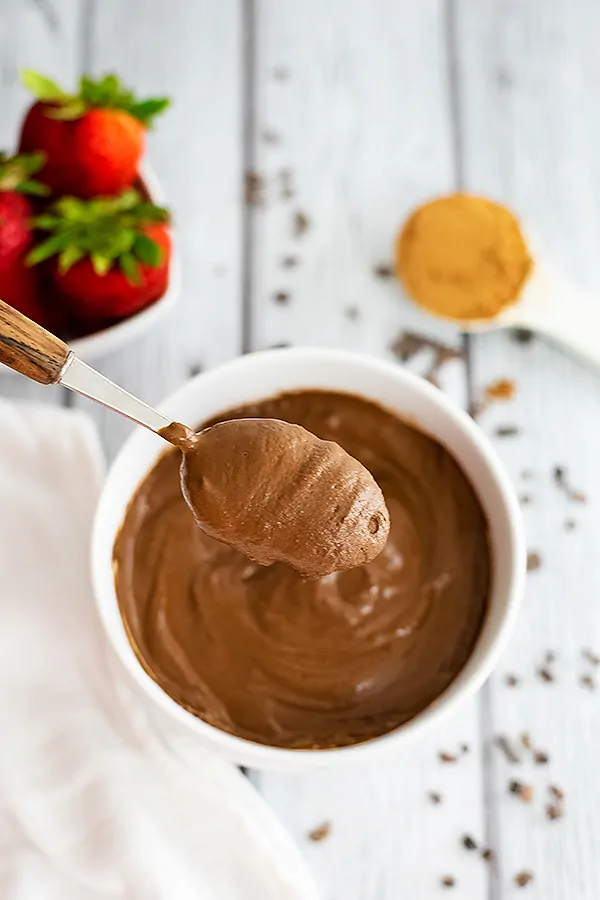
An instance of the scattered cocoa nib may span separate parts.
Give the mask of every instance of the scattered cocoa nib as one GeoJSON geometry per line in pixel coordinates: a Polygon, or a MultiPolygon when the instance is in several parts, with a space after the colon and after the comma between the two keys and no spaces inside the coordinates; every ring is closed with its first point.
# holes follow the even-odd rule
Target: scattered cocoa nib
{"type": "Polygon", "coordinates": [[[574,519],[570,518],[566,519],[564,523],[564,527],[566,531],[571,531],[575,530],[577,526],[577,522],[574,519]]]}
{"type": "Polygon", "coordinates": [[[548,789],[550,794],[559,802],[564,800],[564,791],[555,785],[549,785],[548,789]]]}
{"type": "Polygon", "coordinates": [[[600,666],[600,656],[594,652],[589,649],[585,648],[582,651],[582,655],[585,660],[595,667],[600,666]]]}
{"type": "Polygon", "coordinates": [[[546,765],[551,761],[547,752],[540,750],[536,750],[533,757],[535,765],[546,765]]]}
{"type": "Polygon", "coordinates": [[[569,481],[566,468],[559,466],[555,466],[553,472],[553,476],[556,486],[564,492],[568,499],[574,502],[583,504],[587,502],[587,496],[582,492],[573,488],[569,481]]]}
{"type": "Polygon", "coordinates": [[[512,329],[510,333],[512,338],[514,342],[519,344],[524,345],[531,343],[534,339],[534,333],[528,329],[518,328],[516,329],[512,329]]]}
{"type": "Polygon", "coordinates": [[[534,791],[533,786],[525,784],[519,781],[514,780],[509,783],[509,792],[515,794],[518,798],[524,802],[529,803],[533,800],[534,791]]]}
{"type": "Polygon", "coordinates": [[[460,750],[463,755],[465,755],[469,753],[470,752],[470,748],[468,744],[464,743],[460,745],[460,750]]]}
{"type": "Polygon", "coordinates": [[[438,758],[441,762],[446,763],[455,763],[458,759],[457,755],[449,753],[441,750],[438,754],[438,758]]]}
{"type": "Polygon", "coordinates": [[[279,173],[280,199],[286,201],[292,199],[295,195],[295,189],[293,183],[293,173],[291,169],[287,168],[282,168],[279,173]]]}
{"type": "Polygon", "coordinates": [[[316,827],[308,833],[309,840],[316,842],[320,842],[326,839],[330,835],[332,827],[330,821],[324,821],[323,823],[316,827]]]}
{"type": "Polygon", "coordinates": [[[564,814],[564,811],[562,807],[555,803],[550,803],[546,805],[546,818],[551,821],[561,818],[564,814]]]}
{"type": "Polygon", "coordinates": [[[516,390],[516,386],[514,381],[506,378],[500,378],[488,384],[485,388],[485,395],[487,399],[492,400],[506,401],[510,400],[514,397],[516,390]]]}
{"type": "Polygon", "coordinates": [[[286,256],[282,258],[281,264],[282,268],[288,268],[286,269],[295,268],[298,264],[298,258],[290,255],[291,256],[286,256]]]}
{"type": "Polygon", "coordinates": [[[532,748],[531,736],[527,732],[523,732],[520,736],[521,743],[526,750],[531,750],[532,748]]]}
{"type": "Polygon", "coordinates": [[[254,171],[246,171],[244,177],[244,196],[246,205],[251,206],[261,206],[264,201],[263,190],[264,192],[264,180],[261,175],[254,171]]]}
{"type": "Polygon", "coordinates": [[[295,238],[299,238],[306,233],[310,226],[310,221],[308,217],[305,213],[299,211],[295,213],[293,220],[293,235],[295,238]]]}
{"type": "Polygon", "coordinates": [[[520,504],[524,506],[529,505],[531,504],[532,500],[532,499],[531,495],[527,494],[524,494],[520,495],[519,500],[520,504]]]}
{"type": "Polygon", "coordinates": [[[513,674],[508,673],[505,677],[505,684],[509,687],[516,687],[520,682],[519,678],[513,674]]]}
{"type": "Polygon", "coordinates": [[[203,366],[199,363],[190,366],[188,372],[190,378],[193,378],[200,374],[203,370],[203,366]]]}
{"type": "Polygon", "coordinates": [[[423,377],[438,387],[438,378],[444,365],[452,360],[464,360],[464,351],[445,344],[421,334],[410,331],[402,331],[390,346],[391,352],[403,363],[410,361],[414,357],[423,350],[428,350],[432,351],[431,363],[428,369],[423,373],[423,377]]]}
{"type": "Polygon", "coordinates": [[[394,272],[393,268],[390,264],[386,263],[378,263],[373,268],[373,274],[378,278],[384,280],[390,279],[394,276],[394,272]]]}
{"type": "Polygon", "coordinates": [[[494,745],[502,751],[507,761],[512,764],[518,764],[522,761],[509,739],[504,735],[499,735],[494,738],[494,745]]]}
{"type": "Polygon", "coordinates": [[[487,862],[492,862],[495,858],[494,851],[489,848],[485,848],[481,854],[482,858],[487,862]]]}
{"type": "Polygon", "coordinates": [[[444,888],[452,888],[456,886],[456,881],[454,877],[449,875],[447,875],[440,878],[441,884],[444,888]]]}
{"type": "Polygon", "coordinates": [[[542,667],[537,670],[538,677],[544,682],[547,683],[551,683],[555,681],[555,677],[548,667],[542,667]]]}
{"type": "Polygon", "coordinates": [[[535,551],[530,551],[527,555],[527,571],[530,572],[535,571],[540,569],[542,565],[542,558],[539,552],[535,551]]]}
{"type": "Polygon", "coordinates": [[[470,851],[477,850],[477,844],[473,838],[469,835],[464,835],[462,839],[462,843],[465,848],[470,851]]]}
{"type": "Polygon", "coordinates": [[[290,75],[290,71],[286,66],[282,65],[278,65],[273,68],[272,72],[272,76],[274,80],[279,81],[284,81],[288,79],[290,75]]]}
{"type": "Polygon", "coordinates": [[[495,429],[495,436],[502,438],[518,436],[520,434],[520,430],[518,426],[514,425],[508,425],[504,426],[500,426],[495,429]]]}
{"type": "Polygon", "coordinates": [[[443,801],[443,797],[440,793],[432,791],[428,793],[428,798],[430,802],[434,805],[440,805],[443,801]]]}
{"type": "Polygon", "coordinates": [[[274,296],[275,302],[279,304],[284,305],[288,303],[290,299],[290,295],[289,292],[283,291],[278,291],[274,296]]]}
{"type": "Polygon", "coordinates": [[[356,321],[360,316],[360,310],[355,306],[350,306],[345,308],[345,314],[346,318],[352,321],[356,321]]]}
{"type": "Polygon", "coordinates": [[[262,133],[262,139],[264,143],[276,146],[280,144],[281,139],[279,134],[272,130],[268,129],[262,133]]]}
{"type": "Polygon", "coordinates": [[[596,683],[592,676],[587,674],[585,674],[580,677],[580,682],[581,686],[593,692],[596,688],[596,683]]]}
{"type": "Polygon", "coordinates": [[[528,884],[533,881],[534,877],[533,873],[531,871],[523,870],[515,875],[514,878],[515,883],[519,888],[524,887],[528,884]]]}

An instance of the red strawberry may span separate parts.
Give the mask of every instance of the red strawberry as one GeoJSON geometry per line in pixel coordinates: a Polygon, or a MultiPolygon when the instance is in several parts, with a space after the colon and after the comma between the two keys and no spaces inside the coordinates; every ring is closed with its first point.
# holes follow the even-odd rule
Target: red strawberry
{"type": "Polygon", "coordinates": [[[165,209],[144,201],[136,190],[130,189],[117,198],[102,198],[86,201],[71,197],[60,198],[47,212],[33,220],[37,228],[50,232],[50,236],[28,255],[28,264],[33,265],[47,259],[52,259],[52,275],[54,283],[79,319],[97,325],[133,314],[164,294],[168,282],[171,242],[167,225],[168,213],[165,209]]]}
{"type": "Polygon", "coordinates": [[[108,75],[96,81],[85,76],[81,79],[79,94],[69,95],[51,80],[28,70],[22,74],[24,85],[39,99],[29,110],[22,126],[20,145],[22,150],[44,150],[48,161],[40,177],[55,194],[69,194],[84,197],[116,195],[132,184],[136,177],[145,142],[145,133],[153,118],[167,107],[170,102],[165,98],[137,101],[132,92],[124,88],[115,75],[108,75]]]}
{"type": "Polygon", "coordinates": [[[43,166],[44,159],[42,154],[21,155],[10,157],[0,154],[0,299],[44,325],[47,320],[39,300],[36,275],[25,264],[25,256],[31,245],[33,233],[30,223],[33,211],[26,194],[43,194],[48,189],[29,178],[43,166]]]}

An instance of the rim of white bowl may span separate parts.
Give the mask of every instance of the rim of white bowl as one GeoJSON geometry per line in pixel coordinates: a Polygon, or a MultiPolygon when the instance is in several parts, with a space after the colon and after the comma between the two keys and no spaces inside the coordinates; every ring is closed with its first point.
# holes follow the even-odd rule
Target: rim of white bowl
{"type": "MultiPolygon", "coordinates": [[[[337,362],[370,369],[405,385],[454,420],[473,445],[496,487],[501,503],[498,515],[502,515],[510,544],[507,554],[510,560],[509,587],[492,637],[488,638],[488,648],[476,668],[472,662],[486,627],[485,622],[469,659],[453,681],[437,699],[412,719],[388,733],[356,745],[310,750],[287,749],[256,743],[218,729],[184,709],[155,682],[140,664],[130,644],[121,617],[113,578],[111,541],[111,560],[101,554],[101,531],[105,508],[109,505],[112,480],[129,453],[137,435],[129,438],[112,464],[97,509],[92,538],[92,575],[97,608],[110,641],[124,667],[144,694],[171,719],[198,735],[204,742],[233,761],[269,768],[293,770],[356,762],[389,753],[413,741],[446,718],[453,710],[477,691],[489,676],[506,646],[518,614],[524,588],[526,565],[526,546],[521,512],[515,492],[503,465],[492,445],[470,416],[439,390],[424,380],[396,364],[351,351],[316,347],[303,347],[259,351],[235,359],[187,381],[159,406],[166,413],[173,404],[185,403],[186,394],[192,394],[201,379],[210,393],[211,381],[217,381],[224,370],[234,373],[268,365],[285,355],[290,360],[337,362]]],[[[144,476],[144,471],[136,482],[136,488],[144,476]]],[[[377,400],[365,393],[365,399],[377,400]]],[[[318,389],[307,383],[307,389],[318,389]]],[[[260,397],[270,395],[267,389],[260,397]]],[[[302,390],[302,384],[293,389],[302,390]]]]}

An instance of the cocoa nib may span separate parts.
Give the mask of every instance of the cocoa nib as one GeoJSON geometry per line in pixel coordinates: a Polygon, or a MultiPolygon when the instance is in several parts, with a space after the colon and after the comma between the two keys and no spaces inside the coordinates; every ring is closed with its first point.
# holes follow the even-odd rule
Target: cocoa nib
{"type": "Polygon", "coordinates": [[[530,551],[527,555],[527,571],[531,572],[536,571],[540,569],[542,565],[542,558],[540,553],[536,551],[530,551]]]}
{"type": "Polygon", "coordinates": [[[320,842],[326,839],[330,835],[332,827],[330,821],[324,821],[323,823],[311,830],[308,834],[309,841],[320,842]]]}
{"type": "Polygon", "coordinates": [[[504,735],[499,735],[494,738],[494,743],[503,753],[507,761],[512,764],[517,764],[521,762],[520,756],[519,756],[509,739],[504,735]]]}
{"type": "Polygon", "coordinates": [[[534,791],[533,786],[525,784],[519,781],[514,780],[509,783],[509,792],[515,794],[518,798],[524,802],[529,803],[533,800],[534,791]]]}
{"type": "Polygon", "coordinates": [[[582,491],[574,489],[569,480],[566,468],[561,466],[555,466],[553,472],[554,481],[557,487],[564,492],[568,499],[577,503],[587,503],[587,497],[582,491]]]}
{"type": "Polygon", "coordinates": [[[423,375],[427,380],[436,385],[443,366],[451,360],[464,360],[464,351],[450,346],[421,334],[410,331],[402,331],[390,345],[391,352],[402,362],[408,362],[419,353],[424,350],[432,351],[431,363],[423,375]]]}
{"type": "Polygon", "coordinates": [[[514,879],[515,883],[519,887],[523,887],[533,881],[534,877],[533,873],[527,870],[523,870],[515,875],[514,879]]]}
{"type": "Polygon", "coordinates": [[[264,190],[264,180],[261,175],[254,171],[246,171],[244,177],[244,194],[246,206],[259,206],[263,204],[264,200],[263,192],[264,190]]]}
{"type": "Polygon", "coordinates": [[[380,279],[385,280],[389,279],[393,277],[394,273],[393,267],[389,264],[385,263],[378,263],[373,268],[373,273],[376,277],[380,279]]]}
{"type": "Polygon", "coordinates": [[[305,213],[299,211],[295,213],[293,220],[293,236],[297,238],[301,237],[310,228],[310,221],[308,217],[305,213]]]}

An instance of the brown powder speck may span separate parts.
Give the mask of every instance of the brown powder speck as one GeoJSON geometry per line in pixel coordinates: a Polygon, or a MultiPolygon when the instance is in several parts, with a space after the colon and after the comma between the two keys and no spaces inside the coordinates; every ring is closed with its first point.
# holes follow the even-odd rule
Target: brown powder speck
{"type": "Polygon", "coordinates": [[[521,761],[520,757],[513,745],[505,735],[499,735],[494,738],[494,743],[497,748],[502,751],[507,761],[512,764],[519,764],[521,761]]]}
{"type": "Polygon", "coordinates": [[[445,888],[454,888],[456,884],[456,880],[453,876],[447,875],[440,878],[441,885],[445,888]]]}
{"type": "Polygon", "coordinates": [[[498,426],[494,432],[496,436],[501,438],[514,437],[520,435],[520,430],[518,426],[514,425],[498,426]]]}
{"type": "Polygon", "coordinates": [[[345,309],[344,313],[346,318],[352,321],[357,321],[360,317],[360,310],[355,306],[350,306],[345,309]]]}
{"type": "Polygon", "coordinates": [[[532,746],[531,738],[528,732],[523,732],[520,736],[520,740],[523,747],[527,750],[531,750],[532,746]]]}
{"type": "Polygon", "coordinates": [[[432,356],[430,366],[423,374],[423,378],[438,386],[438,378],[444,365],[451,360],[464,360],[464,351],[445,344],[421,334],[410,331],[402,331],[390,346],[391,352],[402,362],[408,362],[419,353],[424,350],[432,350],[432,356]]]}
{"type": "Polygon", "coordinates": [[[529,803],[533,800],[534,790],[532,785],[525,784],[516,780],[514,780],[509,783],[509,792],[515,794],[522,802],[529,803]]]}
{"type": "Polygon", "coordinates": [[[587,503],[587,496],[582,492],[573,488],[569,481],[566,468],[561,466],[555,466],[553,472],[554,481],[557,487],[564,492],[568,499],[577,503],[587,503]]]}
{"type": "Polygon", "coordinates": [[[546,667],[542,667],[537,670],[538,677],[544,682],[547,683],[551,683],[555,681],[555,677],[553,673],[546,667]]]}
{"type": "Polygon", "coordinates": [[[458,758],[455,754],[452,754],[441,750],[438,754],[438,758],[441,762],[446,763],[453,763],[457,762],[458,758]]]}
{"type": "Polygon", "coordinates": [[[487,862],[492,862],[495,858],[494,851],[489,848],[485,848],[481,854],[482,858],[487,862]]]}
{"type": "Polygon", "coordinates": [[[297,267],[299,261],[297,257],[293,256],[287,256],[282,258],[281,263],[282,268],[286,268],[288,269],[297,267]]]}
{"type": "Polygon", "coordinates": [[[562,807],[555,803],[550,803],[546,805],[546,818],[551,821],[558,819],[562,817],[564,813],[562,807]]]}
{"type": "Polygon", "coordinates": [[[504,682],[505,681],[506,686],[511,687],[515,687],[519,685],[520,681],[518,677],[510,673],[505,676],[504,682]]]}
{"type": "Polygon", "coordinates": [[[585,674],[580,677],[580,685],[593,692],[596,688],[596,684],[592,676],[585,674]]]}
{"type": "Polygon", "coordinates": [[[564,800],[564,791],[555,785],[549,785],[548,789],[551,796],[555,798],[559,802],[564,800]]]}
{"type": "Polygon", "coordinates": [[[274,80],[279,82],[286,81],[290,76],[290,71],[286,66],[282,65],[276,65],[272,70],[272,76],[274,80]]]}
{"type": "Polygon", "coordinates": [[[534,340],[534,336],[533,332],[527,329],[518,328],[511,330],[510,334],[514,342],[523,345],[529,344],[534,340]]]}
{"type": "Polygon", "coordinates": [[[440,805],[443,801],[443,797],[440,793],[431,791],[427,794],[428,798],[430,802],[434,805],[440,805]]]}
{"type": "Polygon", "coordinates": [[[462,843],[464,847],[468,850],[472,851],[477,849],[477,844],[473,838],[469,835],[464,835],[462,839],[462,843]]]}
{"type": "Polygon", "coordinates": [[[550,759],[548,753],[540,750],[535,750],[533,758],[535,764],[540,765],[545,765],[549,763],[550,759]]]}
{"type": "Polygon", "coordinates": [[[274,296],[274,301],[279,304],[283,305],[287,304],[290,300],[290,296],[289,292],[279,291],[274,296]]]}
{"type": "Polygon", "coordinates": [[[384,280],[390,279],[394,276],[394,272],[393,268],[390,264],[384,263],[378,263],[373,268],[373,274],[378,278],[384,280]]]}
{"type": "Polygon", "coordinates": [[[539,552],[535,551],[530,551],[527,555],[527,571],[530,572],[535,571],[540,569],[542,565],[542,558],[539,552]]]}
{"type": "Polygon", "coordinates": [[[585,660],[595,667],[600,666],[600,656],[594,652],[587,648],[582,649],[582,655],[585,660]]]}
{"type": "Polygon", "coordinates": [[[244,196],[246,205],[251,206],[259,206],[263,204],[264,200],[263,192],[264,188],[264,180],[261,175],[254,171],[246,171],[244,177],[244,196]]]}
{"type": "Polygon", "coordinates": [[[516,389],[514,381],[506,378],[501,378],[492,382],[485,387],[485,395],[487,399],[492,400],[506,401],[510,400],[514,397],[516,389]]]}
{"type": "Polygon", "coordinates": [[[324,821],[323,823],[316,827],[308,833],[309,840],[316,842],[320,842],[326,839],[330,835],[332,827],[330,821],[324,821]]]}
{"type": "Polygon", "coordinates": [[[310,221],[308,217],[305,213],[299,211],[295,213],[293,220],[293,235],[295,238],[299,238],[306,233],[310,226],[310,221]]]}
{"type": "Polygon", "coordinates": [[[533,873],[527,870],[523,870],[514,876],[514,880],[516,885],[521,888],[533,881],[534,877],[533,873]]]}

